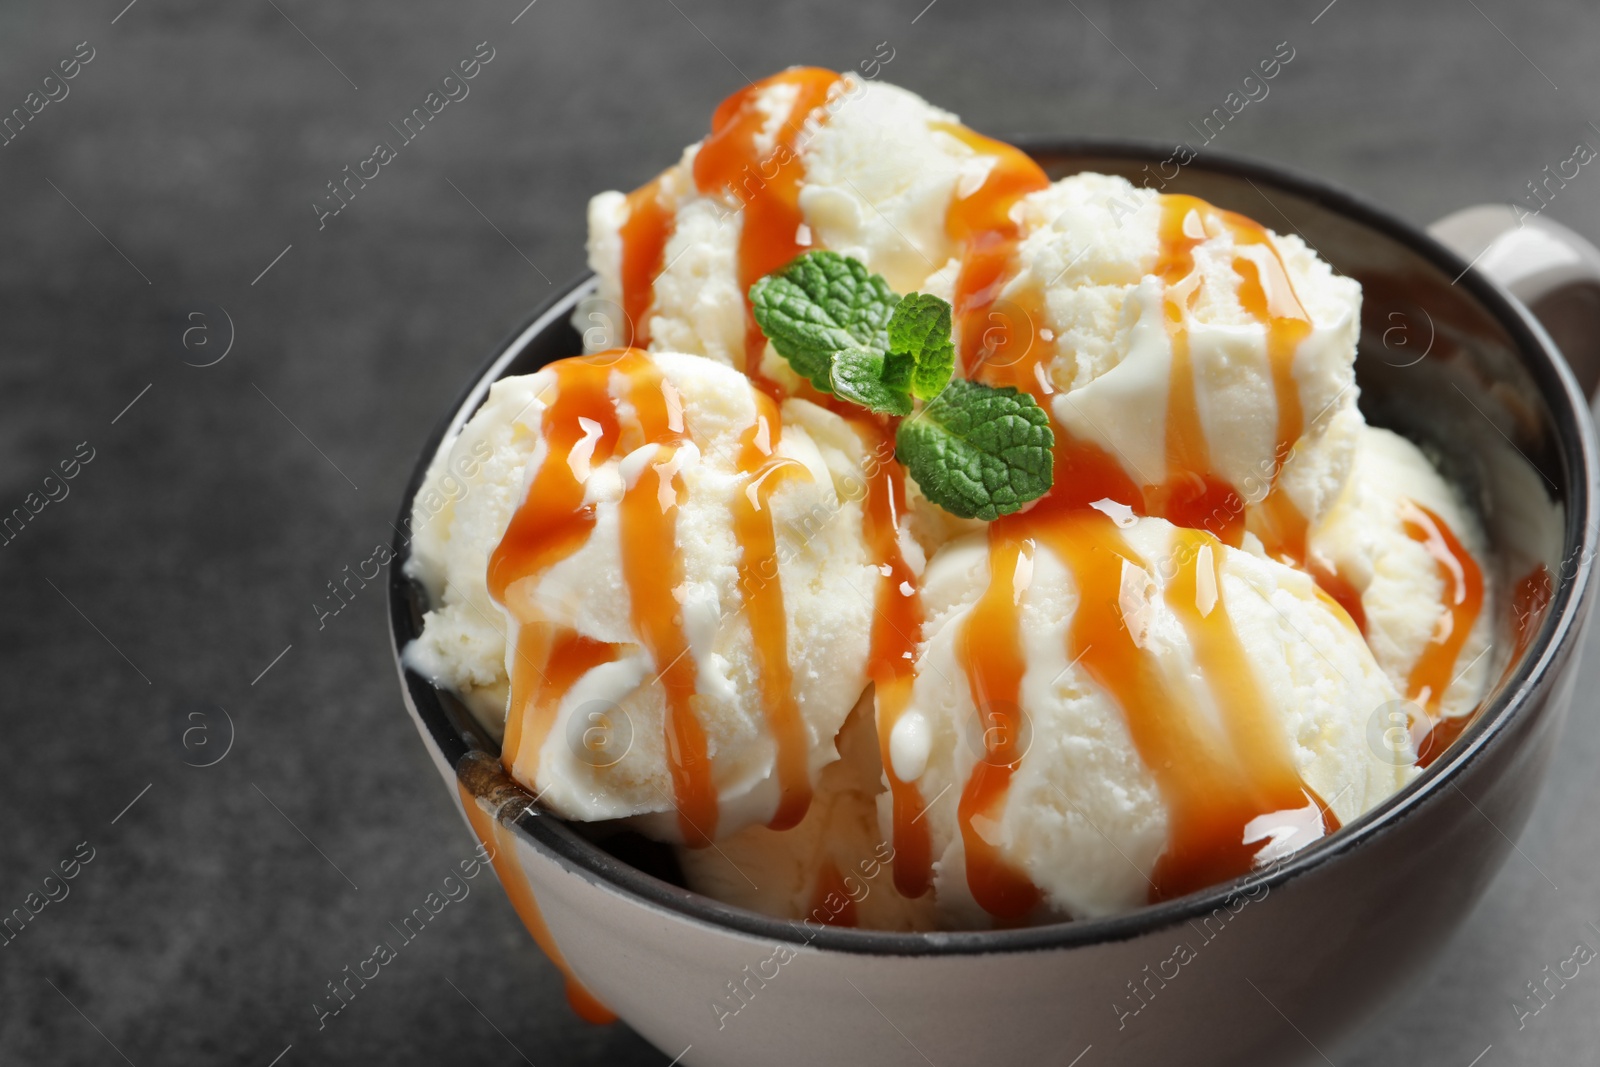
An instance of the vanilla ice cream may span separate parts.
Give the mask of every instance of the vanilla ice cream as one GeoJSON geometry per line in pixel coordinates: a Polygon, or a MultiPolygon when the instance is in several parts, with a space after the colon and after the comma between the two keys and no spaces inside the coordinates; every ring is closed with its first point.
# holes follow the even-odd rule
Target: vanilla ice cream
{"type": "Polygon", "coordinates": [[[1388,430],[1365,425],[1360,429],[1353,473],[1331,511],[1312,532],[1310,550],[1358,594],[1367,641],[1377,661],[1404,696],[1421,704],[1433,719],[1463,716],[1474,709],[1489,680],[1492,609],[1489,596],[1487,540],[1477,518],[1416,445],[1388,430]]]}
{"type": "MultiPolygon", "coordinates": [[[[805,170],[796,198],[805,229],[797,244],[832,249],[859,259],[901,292],[919,289],[936,270],[953,271],[957,248],[945,228],[945,209],[959,188],[981,182],[988,162],[946,130],[957,119],[898,87],[845,75],[831,88],[820,115],[793,119],[795,131],[786,131],[796,90],[781,77],[758,83],[751,100],[766,120],[756,135],[755,156],[766,158],[784,133],[805,170]]],[[[599,313],[591,303],[575,317],[591,350],[625,342],[628,335],[648,337],[651,349],[696,353],[737,368],[745,365],[747,286],[740,281],[739,249],[746,204],[761,190],[772,168],[757,165],[728,187],[699,190],[694,173],[699,142],[653,183],[649,200],[611,191],[596,195],[589,204],[588,263],[597,276],[599,313]],[[628,220],[633,211],[660,210],[667,216],[666,237],[650,275],[650,294],[639,321],[611,330],[589,328],[628,306],[624,264],[628,220]]],[[[781,360],[768,369],[783,374],[781,360]]]]}
{"type": "Polygon", "coordinates": [[[1083,173],[1021,198],[1016,209],[1021,231],[1010,276],[995,303],[1032,326],[1026,341],[1007,345],[973,370],[978,377],[1035,391],[1072,443],[1104,453],[1144,498],[1144,511],[1179,518],[1180,495],[1197,476],[1217,483],[1199,524],[1221,534],[1249,509],[1250,524],[1272,551],[1303,555],[1304,527],[1324,513],[1347,478],[1359,424],[1353,363],[1360,323],[1360,286],[1335,273],[1296,236],[1283,236],[1191,197],[1162,195],[1115,177],[1083,173]]]}
{"type": "Polygon", "coordinates": [[[569,362],[495,383],[483,408],[438,453],[418,499],[428,496],[461,455],[488,454],[457,499],[417,524],[412,567],[440,605],[426,616],[422,637],[406,652],[408,665],[458,691],[515,700],[509,680],[530,671],[530,702],[557,705],[510,710],[548,720],[537,731],[529,721],[509,769],[556,813],[583,820],[641,817],[655,836],[678,837],[667,719],[668,665],[652,654],[636,612],[637,587],[625,555],[641,551],[650,570],[679,571],[669,588],[669,625],[681,631],[694,721],[703,735],[720,833],[771,819],[779,806],[780,750],[767,672],[785,670],[798,732],[784,742],[797,747],[807,787],[836,755],[833,738],[863,689],[875,574],[861,535],[861,440],[844,420],[801,400],[785,402],[780,413],[740,373],[698,356],[660,354],[599,368],[569,362]],[[502,601],[491,594],[487,574],[520,509],[559,508],[554,500],[525,499],[552,463],[571,469],[590,528],[569,554],[507,587],[502,601]],[[610,378],[594,388],[616,402],[615,427],[590,418],[570,448],[552,444],[564,392],[585,386],[570,371],[610,378]],[[762,664],[752,626],[754,597],[776,591],[782,600],[778,628],[786,663],[762,664]],[[634,550],[627,545],[630,489],[654,523],[675,494],[650,480],[676,480],[675,528],[634,550]],[[654,403],[680,422],[683,440],[665,461],[663,445],[642,440],[640,411],[654,403]],[[769,538],[767,574],[740,569],[756,549],[739,526],[739,500],[759,500],[756,527],[769,538]],[[548,641],[518,642],[535,626],[550,631],[548,641]]]}
{"type": "Polygon", "coordinates": [[[1161,521],[1087,512],[1071,517],[1055,534],[1038,534],[1022,554],[982,534],[952,542],[931,560],[923,580],[928,621],[911,708],[896,726],[890,752],[895,771],[936,801],[926,814],[938,863],[934,893],[947,926],[984,926],[991,922],[968,852],[975,841],[1037,892],[1013,918],[1103,916],[1202,887],[1208,858],[1190,855],[1163,872],[1162,861],[1193,847],[1223,853],[1252,842],[1260,850],[1244,868],[1286,855],[1323,834],[1318,802],[1345,823],[1390,794],[1414,772],[1404,761],[1381,758],[1367,741],[1368,719],[1398,696],[1350,621],[1303,573],[1161,521]],[[1011,694],[987,690],[975,677],[974,648],[1008,625],[1013,628],[1018,671],[1011,694]],[[985,731],[1013,732],[1009,788],[981,810],[962,812],[982,764],[992,759],[985,731]],[[999,617],[980,608],[992,586],[1003,593],[999,617]],[[1079,635],[1073,621],[1085,610],[1096,611],[1079,635]],[[1017,724],[1001,724],[1000,714],[1021,715],[1017,724]]]}

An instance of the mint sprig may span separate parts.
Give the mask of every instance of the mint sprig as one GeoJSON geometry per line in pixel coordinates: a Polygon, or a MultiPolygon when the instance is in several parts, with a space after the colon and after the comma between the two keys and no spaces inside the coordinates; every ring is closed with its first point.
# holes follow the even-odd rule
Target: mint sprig
{"type": "Polygon", "coordinates": [[[900,417],[912,415],[917,400],[925,402],[921,412],[898,426],[895,452],[929,500],[958,516],[990,521],[1016,511],[1049,490],[1053,477],[1053,435],[1047,414],[1030,395],[953,377],[952,306],[932,294],[895,295],[881,276],[870,273],[861,262],[832,252],[811,251],[756,282],[749,293],[756,321],[779,354],[816,387],[874,412],[900,417]]]}
{"type": "Polygon", "coordinates": [[[929,500],[957,516],[992,521],[1043,495],[1052,486],[1054,436],[1046,413],[1033,398],[1010,387],[999,388],[963,379],[953,379],[916,417],[901,424],[896,436],[896,454],[929,500]]]}

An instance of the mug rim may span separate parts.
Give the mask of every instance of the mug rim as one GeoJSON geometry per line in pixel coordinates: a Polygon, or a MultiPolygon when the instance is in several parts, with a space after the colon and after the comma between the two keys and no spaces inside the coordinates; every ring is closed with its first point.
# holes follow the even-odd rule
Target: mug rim
{"type": "MultiPolygon", "coordinates": [[[[592,885],[676,918],[762,939],[854,954],[885,956],[961,955],[1053,950],[1128,940],[1206,915],[1246,894],[1264,893],[1339,858],[1432,800],[1506,733],[1509,725],[1549,686],[1581,630],[1597,539],[1596,444],[1587,401],[1557,347],[1529,310],[1493,280],[1413,224],[1335,184],[1274,163],[1209,150],[1183,166],[1272,186],[1348,218],[1393,239],[1452,277],[1506,331],[1551,413],[1567,497],[1562,559],[1578,561],[1571,575],[1557,574],[1549,608],[1521,660],[1496,696],[1437,761],[1358,819],[1270,867],[1176,898],[1103,918],[1063,921],[1016,929],[904,932],[843,928],[777,917],[724,903],[661,879],[617,858],[535,803],[531,794],[506,777],[527,802],[508,822],[526,844],[592,885]]],[[[585,272],[543,303],[501,341],[457,396],[425,441],[402,496],[388,585],[391,644],[405,700],[435,754],[454,774],[471,751],[483,751],[456,730],[440,702],[438,687],[403,665],[400,652],[417,633],[411,599],[420,588],[404,571],[410,542],[401,534],[424,476],[444,437],[465,423],[501,372],[533,339],[565,319],[595,284],[593,273],[585,272]]],[[[1011,142],[1031,156],[1095,156],[1157,162],[1171,155],[1171,145],[1149,139],[1022,137],[1011,142]]]]}

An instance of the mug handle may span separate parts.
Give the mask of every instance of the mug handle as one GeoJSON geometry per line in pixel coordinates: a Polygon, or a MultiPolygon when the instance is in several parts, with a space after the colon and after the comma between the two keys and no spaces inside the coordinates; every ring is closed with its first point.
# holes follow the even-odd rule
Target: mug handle
{"type": "Polygon", "coordinates": [[[1484,204],[1457,211],[1430,225],[1428,233],[1500,284],[1529,308],[1557,344],[1586,395],[1594,399],[1600,380],[1600,250],[1579,234],[1560,223],[1501,204],[1484,204]]]}

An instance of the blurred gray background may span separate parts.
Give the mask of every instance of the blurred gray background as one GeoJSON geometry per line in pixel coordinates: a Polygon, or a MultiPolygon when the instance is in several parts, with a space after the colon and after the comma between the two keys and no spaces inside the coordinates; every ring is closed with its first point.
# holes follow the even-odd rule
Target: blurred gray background
{"type": "MultiPolygon", "coordinates": [[[[311,1004],[471,848],[399,700],[377,584],[319,620],[328,588],[387,541],[400,490],[427,431],[493,343],[583,266],[584,204],[594,191],[637,186],[704,133],[714,104],[745,81],[797,62],[853,70],[887,40],[895,56],[882,73],[993,135],[1092,134],[1179,140],[1283,40],[1296,58],[1212,145],[1324,175],[1421,224],[1472,202],[1510,200],[1582,140],[1600,148],[1600,10],[1585,2],[1306,0],[1243,3],[735,2],[731,0],[481,0],[314,3],[309,0],[10,0],[0,7],[0,115],[20,106],[74,50],[94,56],[0,153],[0,513],[21,504],[60,461],[93,452],[61,498],[0,549],[6,733],[0,758],[0,912],[19,906],[82,841],[94,852],[69,890],[0,951],[0,1062],[10,1064],[667,1063],[628,1029],[579,1024],[497,888],[481,881],[320,1033],[311,1004]],[[483,41],[495,57],[457,101],[321,231],[312,202],[483,41]]],[[[1600,920],[1600,852],[1594,825],[1600,736],[1590,697],[1572,721],[1559,765],[1516,855],[1430,976],[1331,1058],[1342,1065],[1590,1063],[1600,1039],[1600,978],[1580,977],[1520,1029],[1512,1003],[1600,920]]],[[[1586,168],[1547,209],[1550,216],[1600,239],[1600,168],[1586,168]]],[[[1579,688],[1594,693],[1598,655],[1579,688]]]]}

